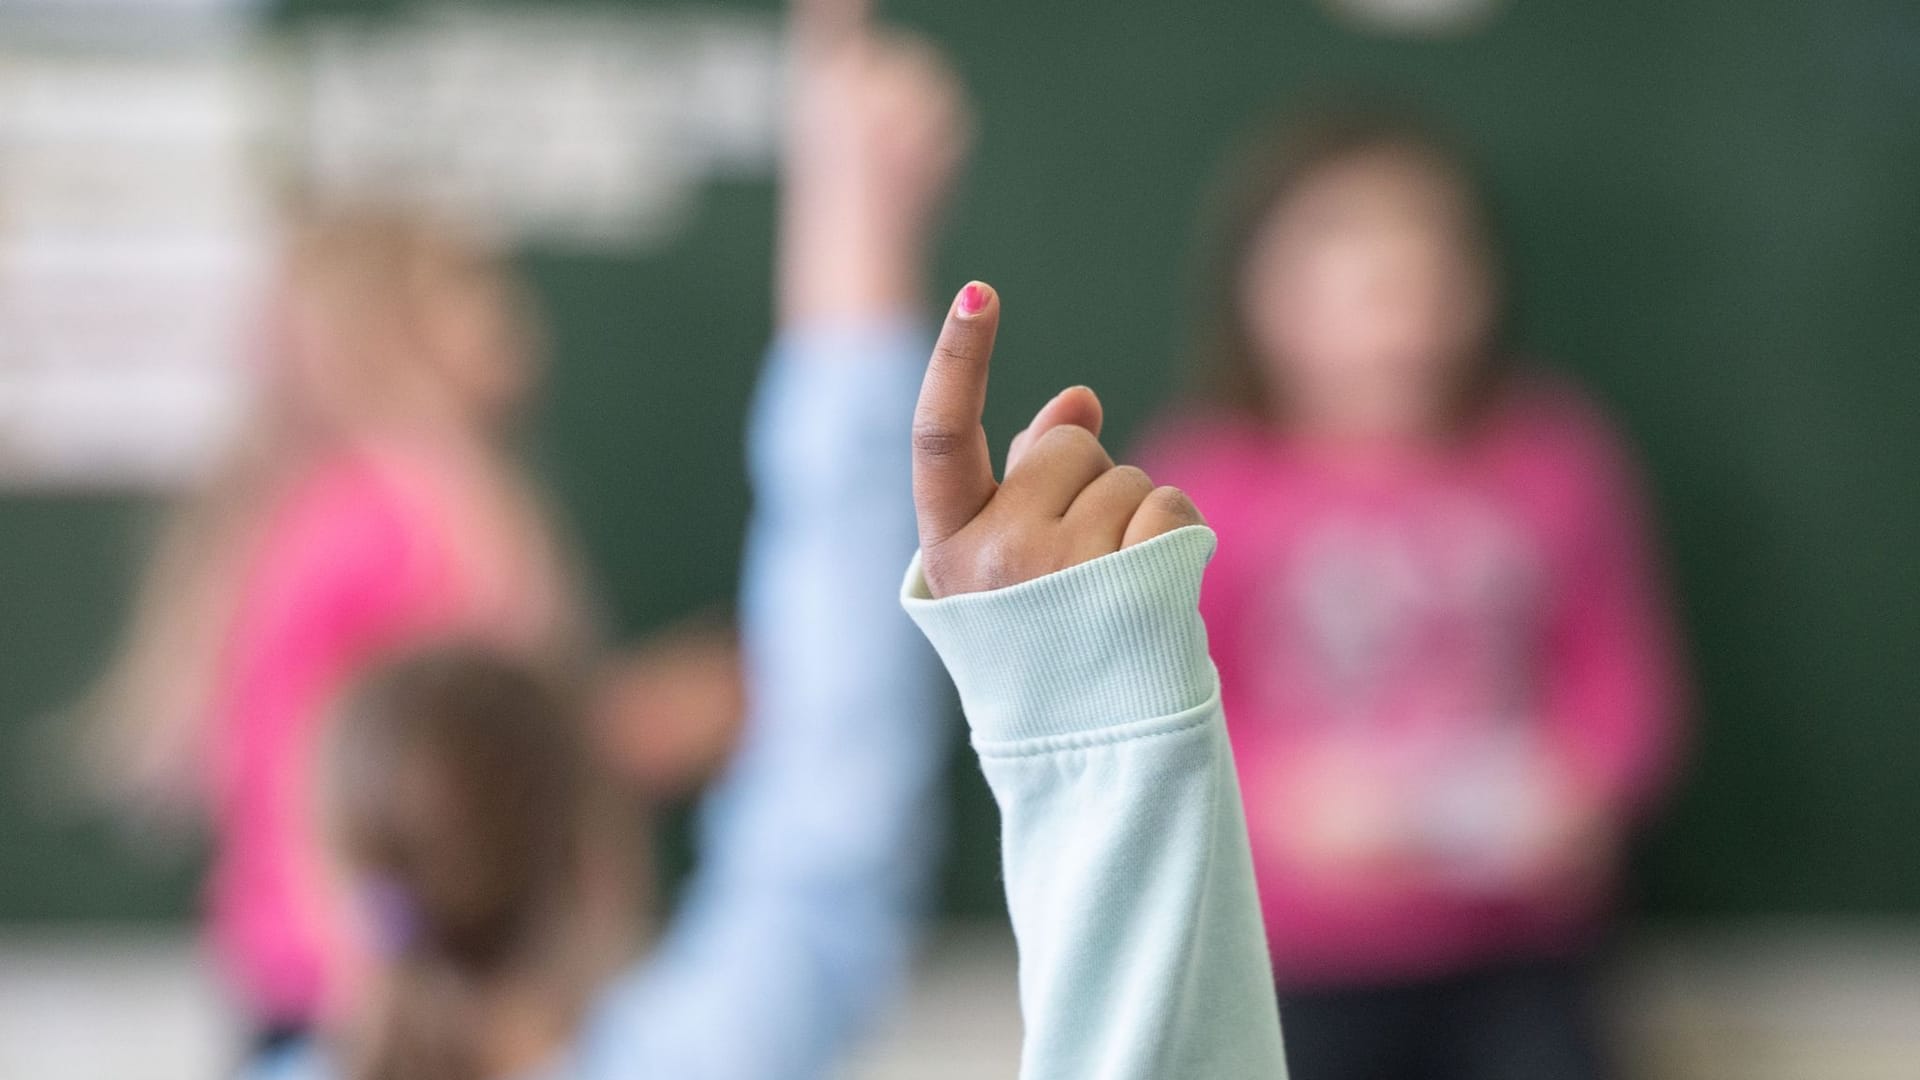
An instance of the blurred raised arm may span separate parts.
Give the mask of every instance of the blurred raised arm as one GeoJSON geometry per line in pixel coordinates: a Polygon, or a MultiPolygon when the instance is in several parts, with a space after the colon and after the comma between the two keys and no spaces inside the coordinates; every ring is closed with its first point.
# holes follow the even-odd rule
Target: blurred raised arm
{"type": "Polygon", "coordinates": [[[901,987],[939,845],[939,782],[950,732],[938,666],[897,606],[897,571],[914,549],[908,446],[912,406],[931,337],[921,312],[924,268],[942,200],[968,140],[959,82],[931,47],[868,26],[863,5],[839,0],[808,0],[795,6],[793,95],[782,189],[778,268],[778,328],[749,422],[750,462],[755,499],[742,579],[742,628],[749,709],[739,753],[702,811],[699,868],[653,971],[630,990],[631,1015],[643,1016],[658,1045],[633,1061],[675,1080],[820,1080],[901,987]]]}

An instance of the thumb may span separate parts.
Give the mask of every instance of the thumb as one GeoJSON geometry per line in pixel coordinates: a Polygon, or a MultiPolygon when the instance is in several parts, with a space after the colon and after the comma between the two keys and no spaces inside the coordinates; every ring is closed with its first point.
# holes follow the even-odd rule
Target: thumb
{"type": "Polygon", "coordinates": [[[1097,437],[1100,433],[1103,421],[1103,407],[1096,393],[1086,386],[1074,386],[1062,391],[1042,407],[1028,427],[1014,437],[1005,462],[1005,471],[1010,473],[1037,439],[1054,427],[1072,425],[1085,428],[1097,437]]]}

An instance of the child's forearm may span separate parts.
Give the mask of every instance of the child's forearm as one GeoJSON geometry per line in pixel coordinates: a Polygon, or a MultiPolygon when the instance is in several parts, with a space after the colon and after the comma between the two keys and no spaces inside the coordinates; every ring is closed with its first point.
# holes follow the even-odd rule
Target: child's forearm
{"type": "Polygon", "coordinates": [[[1240,801],[1197,602],[1201,573],[1214,545],[1210,530],[1190,526],[1096,560],[1005,589],[930,599],[915,564],[903,602],[940,652],[959,688],[982,765],[1001,808],[1007,897],[1021,953],[1021,994],[1027,1033],[1022,1076],[1037,1078],[1272,1078],[1285,1076],[1276,1005],[1240,801]]]}
{"type": "Polygon", "coordinates": [[[902,319],[788,332],[772,351],[750,424],[755,506],[748,539],[740,603],[751,708],[738,756],[702,810],[700,866],[669,937],[654,963],[655,983],[673,988],[648,1006],[662,1049],[654,1074],[706,1078],[820,1078],[902,982],[922,895],[939,850],[936,798],[942,765],[946,708],[933,659],[898,608],[890,565],[898,565],[914,548],[906,458],[908,409],[925,355],[925,328],[902,319]],[[752,1032],[743,1038],[741,1017],[752,1016],[752,1032]]]}

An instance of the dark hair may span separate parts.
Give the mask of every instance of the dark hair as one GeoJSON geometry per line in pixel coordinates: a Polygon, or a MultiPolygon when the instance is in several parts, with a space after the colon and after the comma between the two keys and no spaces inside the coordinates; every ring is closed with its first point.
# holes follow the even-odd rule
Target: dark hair
{"type": "MultiPolygon", "coordinates": [[[[1497,241],[1488,192],[1468,154],[1437,128],[1401,107],[1365,105],[1311,112],[1299,118],[1265,126],[1230,158],[1210,203],[1199,261],[1196,331],[1193,336],[1193,395],[1205,402],[1269,422],[1274,421],[1273,394],[1265,387],[1262,363],[1245,311],[1242,283],[1265,222],[1329,169],[1375,155],[1395,154],[1414,160],[1459,194],[1476,247],[1490,277],[1497,277],[1497,241]]],[[[1461,379],[1455,417],[1462,418],[1491,393],[1503,373],[1502,352],[1491,339],[1461,379]]]]}
{"type": "Polygon", "coordinates": [[[461,645],[416,656],[386,668],[360,685],[342,709],[330,757],[330,815],[340,845],[363,887],[375,940],[392,979],[352,1056],[356,1080],[476,1080],[484,1074],[485,993],[512,978],[541,985],[556,1024],[570,1029],[591,990],[609,970],[607,919],[595,917],[594,867],[613,853],[615,809],[601,800],[578,704],[553,679],[483,649],[461,645]]]}

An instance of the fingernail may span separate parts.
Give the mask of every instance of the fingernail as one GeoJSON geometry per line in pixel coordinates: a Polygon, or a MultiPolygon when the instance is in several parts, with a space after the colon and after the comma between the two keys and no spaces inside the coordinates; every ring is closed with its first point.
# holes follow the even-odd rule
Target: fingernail
{"type": "Polygon", "coordinates": [[[963,316],[973,316],[981,312],[987,304],[988,293],[985,285],[975,282],[967,285],[961,290],[958,300],[958,311],[963,316]]]}

